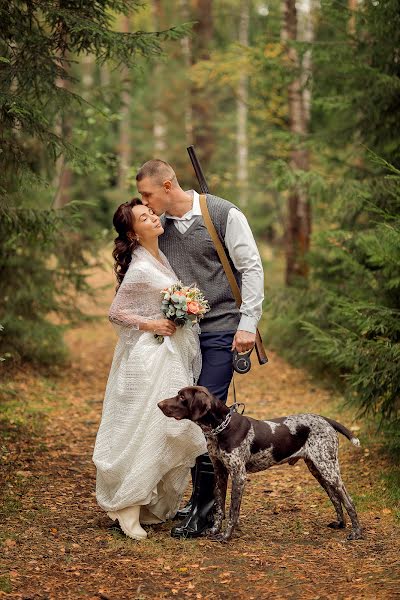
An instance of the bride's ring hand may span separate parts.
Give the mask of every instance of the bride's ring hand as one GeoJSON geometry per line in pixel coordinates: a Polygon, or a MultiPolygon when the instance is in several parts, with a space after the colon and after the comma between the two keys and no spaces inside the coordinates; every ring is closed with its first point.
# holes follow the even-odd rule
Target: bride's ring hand
{"type": "Polygon", "coordinates": [[[171,321],[167,319],[160,319],[152,322],[152,329],[155,335],[159,335],[166,336],[170,336],[174,334],[176,330],[176,325],[171,321]]]}

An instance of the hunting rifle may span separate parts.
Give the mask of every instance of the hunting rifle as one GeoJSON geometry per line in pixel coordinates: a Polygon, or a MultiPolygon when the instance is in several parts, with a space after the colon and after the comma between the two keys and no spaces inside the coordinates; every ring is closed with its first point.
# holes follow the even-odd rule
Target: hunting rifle
{"type": "MultiPolygon", "coordinates": [[[[187,150],[200,186],[200,190],[204,195],[210,192],[205,177],[198,159],[193,144],[187,148],[187,150]]],[[[259,331],[257,328],[256,335],[255,347],[259,364],[262,365],[268,362],[262,339],[259,331]]],[[[240,291],[236,283],[236,290],[234,290],[236,281],[233,277],[234,282],[230,282],[234,296],[239,308],[241,303],[241,296],[240,291]]],[[[229,281],[228,273],[226,273],[228,278],[229,281]]],[[[224,264],[225,272],[226,270],[225,266],[224,264]]]]}

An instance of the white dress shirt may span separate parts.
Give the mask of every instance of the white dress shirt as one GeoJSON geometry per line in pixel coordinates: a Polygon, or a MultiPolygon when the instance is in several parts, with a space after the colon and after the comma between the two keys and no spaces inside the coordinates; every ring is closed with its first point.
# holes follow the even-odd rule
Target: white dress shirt
{"type": "MultiPolygon", "coordinates": [[[[225,237],[224,242],[234,266],[242,274],[242,284],[241,288],[242,302],[240,309],[241,316],[238,329],[252,333],[256,332],[257,325],[262,313],[262,304],[264,297],[264,279],[262,263],[258,249],[248,222],[244,214],[233,207],[228,214],[225,237]]],[[[174,224],[182,234],[193,224],[195,218],[201,214],[199,195],[195,190],[188,190],[187,193],[193,196],[193,205],[191,210],[181,217],[172,216],[165,212],[165,218],[174,220],[174,224]]]]}

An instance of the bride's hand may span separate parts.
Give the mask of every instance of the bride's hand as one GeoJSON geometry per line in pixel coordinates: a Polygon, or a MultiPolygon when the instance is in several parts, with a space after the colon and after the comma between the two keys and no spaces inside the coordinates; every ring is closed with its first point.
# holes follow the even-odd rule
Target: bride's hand
{"type": "Polygon", "coordinates": [[[170,336],[174,334],[176,330],[176,325],[171,321],[167,319],[160,319],[158,320],[152,320],[147,323],[147,330],[152,332],[155,334],[165,336],[170,336]]]}

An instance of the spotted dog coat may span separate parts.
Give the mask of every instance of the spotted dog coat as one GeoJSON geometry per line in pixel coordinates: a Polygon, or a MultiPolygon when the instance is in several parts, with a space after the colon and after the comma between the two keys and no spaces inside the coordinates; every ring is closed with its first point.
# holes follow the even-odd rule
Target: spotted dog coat
{"type": "Polygon", "coordinates": [[[348,539],[358,539],[363,536],[354,505],[341,478],[338,457],[338,432],[347,437],[353,444],[358,446],[359,442],[346,427],[331,419],[313,414],[299,414],[262,421],[234,412],[226,427],[215,435],[212,431],[227,420],[229,410],[224,403],[210,393],[205,387],[200,386],[184,387],[175,397],[161,401],[157,404],[167,416],[179,419],[187,418],[197,423],[205,433],[209,454],[214,466],[216,477],[215,498],[216,502],[214,523],[208,534],[214,539],[221,541],[229,540],[238,521],[241,502],[246,481],[246,472],[256,472],[285,463],[294,464],[302,458],[310,471],[327,493],[336,511],[337,520],[328,526],[335,528],[345,528],[344,506],[351,520],[352,526],[348,539]],[[231,502],[228,522],[225,531],[221,533],[229,474],[232,480],[231,502]]]}

